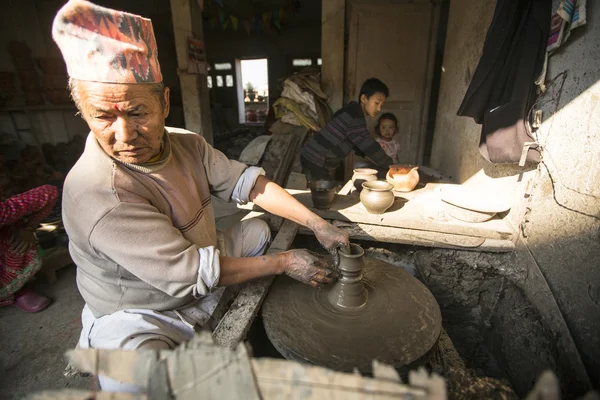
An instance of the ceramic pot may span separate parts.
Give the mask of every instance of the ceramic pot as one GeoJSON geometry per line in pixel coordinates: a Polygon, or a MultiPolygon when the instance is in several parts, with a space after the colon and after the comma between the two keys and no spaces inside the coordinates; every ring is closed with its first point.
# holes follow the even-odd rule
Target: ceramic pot
{"type": "Polygon", "coordinates": [[[316,181],[312,181],[308,184],[311,191],[311,196],[313,203],[314,207],[318,209],[329,209],[331,206],[335,197],[336,183],[332,181],[322,180],[318,180],[316,181]]]}
{"type": "Polygon", "coordinates": [[[387,182],[393,185],[395,191],[404,192],[409,192],[413,190],[419,182],[418,166],[412,165],[402,165],[399,164],[395,165],[391,165],[387,174],[386,177],[387,182]]]}
{"type": "Polygon", "coordinates": [[[354,187],[356,191],[361,192],[362,190],[362,183],[377,180],[377,170],[370,168],[358,168],[353,170],[353,175],[352,179],[354,187]]]}
{"type": "Polygon", "coordinates": [[[363,189],[360,195],[360,201],[369,213],[374,214],[382,214],[391,207],[394,202],[393,185],[384,181],[371,181],[362,183],[363,189]]]}

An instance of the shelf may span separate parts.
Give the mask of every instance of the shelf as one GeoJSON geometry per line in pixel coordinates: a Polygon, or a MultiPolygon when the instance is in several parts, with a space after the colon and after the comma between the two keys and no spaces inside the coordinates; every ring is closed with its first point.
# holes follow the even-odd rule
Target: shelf
{"type": "Polygon", "coordinates": [[[6,107],[0,108],[0,112],[19,112],[40,111],[73,111],[78,112],[77,108],[73,105],[40,105],[38,106],[16,106],[6,107]]]}

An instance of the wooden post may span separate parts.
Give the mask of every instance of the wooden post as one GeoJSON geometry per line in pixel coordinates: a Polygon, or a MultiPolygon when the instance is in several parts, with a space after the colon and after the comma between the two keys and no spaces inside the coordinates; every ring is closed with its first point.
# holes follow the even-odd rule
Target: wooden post
{"type": "Polygon", "coordinates": [[[197,0],[170,0],[177,57],[178,70],[180,81],[185,124],[185,128],[201,135],[211,144],[213,143],[209,95],[207,85],[206,71],[198,74],[188,73],[188,39],[192,38],[200,40],[204,39],[201,12],[197,0]]]}
{"type": "Polygon", "coordinates": [[[345,14],[346,0],[328,0],[322,2],[322,65],[321,69],[322,85],[328,97],[328,102],[333,111],[339,110],[343,106],[344,84],[344,62],[345,14]]]}

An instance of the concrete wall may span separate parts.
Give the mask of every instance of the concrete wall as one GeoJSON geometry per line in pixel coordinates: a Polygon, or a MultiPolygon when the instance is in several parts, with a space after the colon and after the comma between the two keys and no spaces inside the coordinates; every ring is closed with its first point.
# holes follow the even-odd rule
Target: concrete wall
{"type": "MultiPolygon", "coordinates": [[[[486,33],[494,11],[495,1],[451,0],[450,12],[431,163],[433,167],[465,185],[486,185],[510,192],[515,203],[509,219],[521,233],[518,255],[519,267],[525,265],[531,275],[538,274],[538,284],[525,286],[529,298],[534,302],[557,338],[557,343],[570,335],[578,353],[569,359],[574,364],[581,362],[597,388],[600,381],[600,262],[600,113],[598,107],[600,91],[600,6],[588,1],[587,25],[575,31],[559,51],[549,59],[548,80],[567,69],[568,73],[556,112],[556,102],[547,102],[544,107],[544,122],[537,134],[545,147],[544,164],[525,167],[492,165],[480,156],[478,146],[481,128],[469,118],[457,117],[456,113],[478,63],[486,33]],[[546,286],[556,301],[535,301],[546,286]],[[565,327],[559,335],[560,325],[565,327]],[[553,310],[550,303],[557,305],[553,310]]],[[[571,389],[580,392],[586,383],[586,376],[578,376],[571,389]]],[[[543,99],[552,99],[552,89],[543,99]]],[[[557,96],[560,84],[553,87],[557,96]]]]}

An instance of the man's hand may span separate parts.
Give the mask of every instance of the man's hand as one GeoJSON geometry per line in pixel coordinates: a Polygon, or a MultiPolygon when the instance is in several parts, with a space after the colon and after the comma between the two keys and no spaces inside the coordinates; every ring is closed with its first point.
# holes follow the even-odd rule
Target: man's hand
{"type": "Polygon", "coordinates": [[[339,265],[339,257],[338,250],[342,249],[346,252],[349,252],[349,237],[348,233],[323,220],[323,223],[319,224],[313,231],[320,244],[331,254],[333,261],[333,267],[337,269],[339,265]]]}
{"type": "Polygon", "coordinates": [[[308,284],[314,287],[319,287],[331,282],[332,278],[335,273],[329,269],[326,259],[318,254],[302,249],[297,250],[291,250],[280,254],[283,258],[283,273],[303,283],[308,284]]]}

